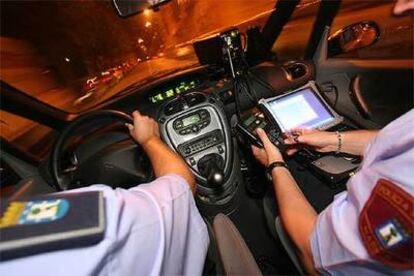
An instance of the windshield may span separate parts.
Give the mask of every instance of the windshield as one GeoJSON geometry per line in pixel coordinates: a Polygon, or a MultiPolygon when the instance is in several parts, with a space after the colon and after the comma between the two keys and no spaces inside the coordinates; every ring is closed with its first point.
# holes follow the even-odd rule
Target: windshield
{"type": "Polygon", "coordinates": [[[48,104],[71,113],[82,112],[115,95],[127,87],[137,82],[142,83],[155,76],[159,77],[171,71],[192,66],[197,64],[191,41],[209,33],[216,32],[231,26],[256,25],[263,25],[275,5],[275,0],[255,1],[209,0],[205,1],[173,0],[166,4],[158,11],[147,10],[140,14],[124,19],[118,17],[110,1],[1,1],[1,65],[0,76],[2,80],[28,94],[48,104]]]}

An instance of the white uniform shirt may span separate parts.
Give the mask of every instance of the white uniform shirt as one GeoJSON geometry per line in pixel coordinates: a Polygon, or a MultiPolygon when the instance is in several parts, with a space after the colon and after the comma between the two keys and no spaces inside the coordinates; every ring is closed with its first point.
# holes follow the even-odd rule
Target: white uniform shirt
{"type": "Polygon", "coordinates": [[[336,196],[332,204],[325,209],[318,217],[316,226],[311,236],[311,244],[315,265],[321,272],[331,274],[364,275],[383,273],[414,274],[412,268],[401,269],[404,258],[411,259],[411,263],[406,261],[405,265],[414,266],[412,258],[414,246],[413,242],[414,214],[413,209],[414,197],[414,110],[411,111],[391,123],[379,132],[375,139],[370,143],[365,152],[364,159],[360,171],[349,180],[346,191],[336,196]],[[399,208],[398,203],[403,203],[404,210],[399,208]]]}
{"type": "Polygon", "coordinates": [[[104,238],[101,242],[94,246],[50,252],[12,260],[0,263],[0,275],[146,275],[201,275],[209,242],[208,232],[205,224],[196,207],[192,193],[184,179],[176,175],[168,175],[157,179],[150,183],[137,186],[128,190],[122,189],[115,189],[102,185],[96,185],[71,191],[77,192],[98,190],[104,192],[106,211],[106,228],[104,238]]]}

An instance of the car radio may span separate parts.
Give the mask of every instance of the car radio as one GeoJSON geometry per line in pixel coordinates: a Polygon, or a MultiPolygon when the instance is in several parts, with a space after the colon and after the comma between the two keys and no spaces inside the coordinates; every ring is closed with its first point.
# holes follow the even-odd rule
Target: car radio
{"type": "Polygon", "coordinates": [[[181,144],[178,147],[178,152],[184,157],[186,157],[202,151],[214,146],[218,145],[218,153],[221,154],[224,152],[223,146],[219,145],[223,143],[223,136],[221,131],[220,130],[216,130],[211,132],[210,132],[198,138],[194,141],[194,140],[181,144]]]}
{"type": "Polygon", "coordinates": [[[175,120],[173,124],[173,127],[176,132],[181,135],[186,135],[192,133],[197,133],[201,130],[209,125],[211,120],[209,112],[205,109],[201,109],[203,110],[198,110],[194,112],[181,117],[175,120]]]}

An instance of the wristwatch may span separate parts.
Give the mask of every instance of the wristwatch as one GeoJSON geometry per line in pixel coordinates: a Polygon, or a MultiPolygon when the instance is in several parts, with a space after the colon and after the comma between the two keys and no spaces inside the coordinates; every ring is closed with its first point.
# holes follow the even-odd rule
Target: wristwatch
{"type": "Polygon", "coordinates": [[[285,162],[281,161],[275,161],[268,165],[266,169],[266,176],[269,181],[272,181],[272,170],[277,167],[283,167],[287,169],[288,169],[287,164],[285,162]]]}

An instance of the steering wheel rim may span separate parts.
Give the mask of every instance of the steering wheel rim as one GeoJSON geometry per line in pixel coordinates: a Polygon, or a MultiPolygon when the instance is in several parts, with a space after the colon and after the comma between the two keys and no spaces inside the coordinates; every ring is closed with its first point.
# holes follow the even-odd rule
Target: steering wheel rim
{"type": "Polygon", "coordinates": [[[62,177],[62,173],[60,171],[60,161],[64,146],[67,141],[72,135],[75,130],[85,123],[98,118],[101,119],[111,119],[120,121],[126,123],[133,123],[133,120],[131,116],[123,112],[115,110],[98,110],[96,111],[89,112],[78,117],[67,126],[66,126],[57,139],[55,143],[52,151],[51,166],[51,171],[53,180],[56,187],[60,190],[68,190],[69,186],[67,183],[64,183],[64,177],[62,177]]]}

